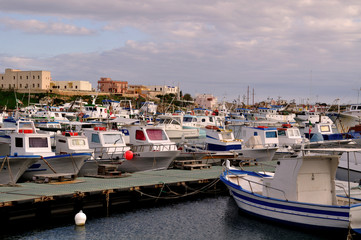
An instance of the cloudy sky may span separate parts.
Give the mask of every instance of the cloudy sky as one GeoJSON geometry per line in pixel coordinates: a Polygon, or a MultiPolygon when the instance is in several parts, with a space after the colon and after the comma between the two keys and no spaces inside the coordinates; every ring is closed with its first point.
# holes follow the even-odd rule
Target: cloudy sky
{"type": "Polygon", "coordinates": [[[51,1],[47,0],[0,0],[0,72],[4,72],[6,68],[26,70],[44,70],[51,71],[53,80],[88,80],[95,86],[100,77],[109,77],[113,79],[126,81],[130,84],[159,85],[157,84],[179,85],[184,93],[197,94],[207,93],[230,101],[246,94],[248,86],[255,91],[255,102],[271,98],[294,99],[298,102],[317,101],[332,103],[337,97],[344,103],[356,103],[361,97],[360,89],[361,85],[361,0],[272,0],[260,0],[256,1],[234,0],[219,1],[215,0],[78,0],[51,1]]]}

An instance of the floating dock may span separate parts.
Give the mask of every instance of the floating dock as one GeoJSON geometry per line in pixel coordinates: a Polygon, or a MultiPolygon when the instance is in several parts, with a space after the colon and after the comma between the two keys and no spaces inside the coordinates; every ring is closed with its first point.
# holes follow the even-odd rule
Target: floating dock
{"type": "MultiPolygon", "coordinates": [[[[227,189],[219,179],[222,170],[222,166],[213,166],[209,168],[189,170],[173,169],[154,171],[140,172],[129,174],[123,174],[114,178],[106,177],[81,177],[69,180],[60,181],[36,182],[32,182],[20,183],[15,186],[4,186],[0,187],[0,223],[9,223],[18,220],[37,218],[47,219],[61,215],[73,216],[80,210],[86,211],[89,210],[100,209],[108,214],[114,206],[130,203],[135,203],[152,200],[169,200],[189,197],[204,194],[211,194],[214,196],[227,189]]],[[[261,170],[260,166],[248,166],[249,170],[261,170]]],[[[264,171],[272,171],[274,167],[268,166],[264,171]]]]}

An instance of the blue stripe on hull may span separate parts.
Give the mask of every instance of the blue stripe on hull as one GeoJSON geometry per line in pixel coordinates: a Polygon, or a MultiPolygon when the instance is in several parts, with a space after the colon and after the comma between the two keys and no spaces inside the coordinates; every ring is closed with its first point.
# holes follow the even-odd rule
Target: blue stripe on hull
{"type": "Polygon", "coordinates": [[[212,144],[208,143],[208,150],[211,151],[224,151],[237,150],[241,150],[242,146],[241,144],[237,145],[239,144],[229,145],[222,145],[212,144]]]}
{"type": "MultiPolygon", "coordinates": [[[[308,213],[333,216],[342,217],[349,217],[349,213],[347,212],[337,211],[333,211],[317,209],[313,209],[304,207],[300,207],[292,206],[264,201],[248,197],[249,196],[242,195],[232,191],[232,195],[233,194],[237,197],[246,201],[250,201],[250,202],[268,207],[284,210],[294,211],[302,213],[308,213]]],[[[338,207],[339,210],[342,207],[338,207]]],[[[252,194],[251,194],[249,195],[254,195],[252,194]]]]}

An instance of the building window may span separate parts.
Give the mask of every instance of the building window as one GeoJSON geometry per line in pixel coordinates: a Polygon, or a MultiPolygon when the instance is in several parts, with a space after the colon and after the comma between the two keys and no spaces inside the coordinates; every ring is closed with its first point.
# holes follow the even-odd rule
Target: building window
{"type": "Polygon", "coordinates": [[[68,87],[64,86],[65,89],[68,87]]]}
{"type": "Polygon", "coordinates": [[[22,79],[22,76],[20,76],[20,79],[22,79]]]}
{"type": "Polygon", "coordinates": [[[15,80],[15,76],[13,76],[14,81],[15,80]]]}
{"type": "Polygon", "coordinates": [[[38,89],[40,86],[40,84],[38,84],[38,89]]]}
{"type": "Polygon", "coordinates": [[[35,79],[35,76],[33,74],[33,79],[35,79]]]}
{"type": "Polygon", "coordinates": [[[40,79],[40,76],[38,74],[38,79],[40,79]]]}
{"type": "Polygon", "coordinates": [[[20,84],[20,88],[22,88],[22,84],[20,84]]]}
{"type": "Polygon", "coordinates": [[[2,81],[4,79],[3,75],[2,77],[2,81]]]}
{"type": "Polygon", "coordinates": [[[75,86],[75,89],[79,88],[77,87],[79,86],[75,86]]]}
{"type": "Polygon", "coordinates": [[[35,84],[33,84],[33,88],[35,88],[35,84]]]}

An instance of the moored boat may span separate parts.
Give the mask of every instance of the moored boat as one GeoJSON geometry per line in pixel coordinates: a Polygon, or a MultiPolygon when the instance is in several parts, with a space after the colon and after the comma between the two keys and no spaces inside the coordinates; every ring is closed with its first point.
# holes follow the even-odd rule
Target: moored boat
{"type": "Polygon", "coordinates": [[[350,227],[355,232],[361,234],[361,199],[350,198],[345,195],[340,195],[336,194],[336,189],[335,176],[339,157],[335,155],[319,155],[317,156],[302,156],[297,158],[285,159],[280,159],[277,166],[274,174],[270,173],[262,173],[235,169],[230,166],[228,161],[226,167],[220,177],[227,187],[240,209],[253,215],[273,221],[293,225],[312,228],[327,229],[346,230],[350,227]]]}

